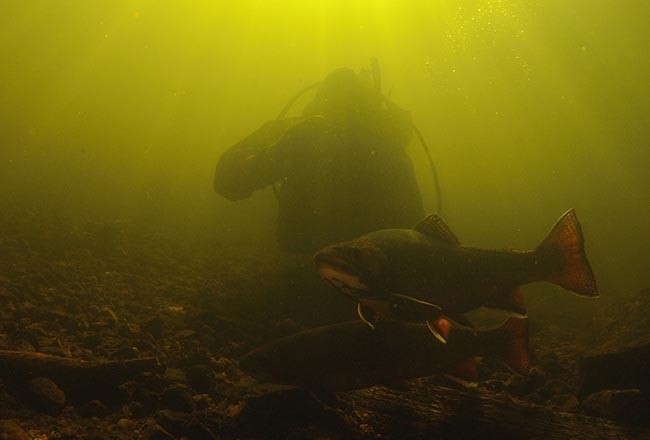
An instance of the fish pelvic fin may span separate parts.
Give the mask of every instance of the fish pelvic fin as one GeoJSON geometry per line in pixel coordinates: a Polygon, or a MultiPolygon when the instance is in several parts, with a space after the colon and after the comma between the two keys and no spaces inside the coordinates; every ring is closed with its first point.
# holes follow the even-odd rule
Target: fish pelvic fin
{"type": "Polygon", "coordinates": [[[525,306],[523,294],[520,289],[516,287],[515,289],[509,290],[503,294],[497,295],[493,298],[485,302],[484,306],[488,308],[506,312],[509,317],[519,319],[527,319],[527,311],[525,306]]]}
{"type": "Polygon", "coordinates": [[[361,321],[370,327],[370,329],[374,330],[375,329],[375,325],[369,320],[366,317],[363,309],[363,305],[359,302],[357,306],[357,313],[361,321]]]}
{"type": "Polygon", "coordinates": [[[551,254],[557,261],[555,268],[546,280],[562,287],[582,297],[591,298],[599,296],[594,275],[584,249],[584,239],[581,227],[574,210],[570,209],[560,217],[548,235],[535,250],[535,254],[541,258],[551,254]]]}
{"type": "Polygon", "coordinates": [[[450,320],[445,317],[441,317],[434,320],[427,320],[426,323],[427,327],[434,337],[442,343],[446,344],[449,333],[453,324],[450,320]]]}

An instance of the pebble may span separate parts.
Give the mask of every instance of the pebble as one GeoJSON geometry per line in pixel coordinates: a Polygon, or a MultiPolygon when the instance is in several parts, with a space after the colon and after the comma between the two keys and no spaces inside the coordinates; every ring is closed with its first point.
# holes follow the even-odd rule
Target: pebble
{"type": "Polygon", "coordinates": [[[146,333],[148,333],[152,336],[157,339],[162,337],[164,332],[164,325],[162,319],[159,317],[154,317],[147,321],[141,325],[141,329],[146,333]]]}
{"type": "Polygon", "coordinates": [[[214,388],[216,381],[216,377],[212,368],[206,365],[195,365],[185,369],[185,375],[190,386],[200,392],[209,392],[214,388]]]}
{"type": "Polygon", "coordinates": [[[106,321],[109,326],[115,326],[118,322],[119,320],[116,314],[111,308],[107,307],[103,307],[100,309],[100,313],[104,321],[106,321]]]}
{"type": "Polygon", "coordinates": [[[217,438],[209,429],[204,426],[194,417],[184,413],[181,413],[169,410],[160,410],[156,416],[156,420],[164,429],[177,436],[185,436],[194,440],[216,440],[217,438]]]}
{"type": "Polygon", "coordinates": [[[142,351],[150,351],[154,349],[154,345],[150,342],[144,339],[138,339],[133,342],[133,345],[137,348],[142,351]]]}
{"type": "Polygon", "coordinates": [[[190,418],[187,414],[165,409],[166,410],[159,410],[156,416],[156,421],[166,430],[176,435],[182,434],[185,430],[186,426],[190,423],[190,418]]]}
{"type": "Polygon", "coordinates": [[[180,384],[169,386],[164,392],[161,397],[161,404],[163,408],[186,413],[192,412],[194,408],[194,403],[188,387],[180,384]]]}
{"type": "Polygon", "coordinates": [[[139,335],[141,332],[140,326],[138,324],[132,323],[123,323],[122,325],[118,326],[118,331],[120,335],[121,336],[126,337],[130,337],[139,335]]]}
{"type": "Polygon", "coordinates": [[[533,367],[526,376],[514,373],[505,383],[507,391],[515,395],[520,396],[528,395],[539,388],[544,383],[545,377],[544,373],[538,367],[533,367]]]}
{"type": "Polygon", "coordinates": [[[138,358],[139,351],[136,347],[126,346],[117,350],[110,354],[110,359],[119,360],[134,359],[138,358]]]}
{"type": "Polygon", "coordinates": [[[43,377],[30,379],[28,386],[31,398],[35,408],[48,413],[57,413],[61,411],[65,405],[66,399],[65,393],[59,388],[57,384],[50,379],[43,377]]]}
{"type": "Polygon", "coordinates": [[[541,397],[545,399],[548,399],[556,395],[565,394],[570,391],[570,386],[566,382],[556,379],[550,379],[540,387],[538,391],[541,397]]]}
{"type": "Polygon", "coordinates": [[[105,405],[99,400],[93,400],[89,402],[81,409],[80,414],[85,417],[103,417],[107,415],[109,411],[105,405]]]}
{"type": "Polygon", "coordinates": [[[484,382],[484,386],[488,389],[497,393],[503,391],[505,388],[505,384],[503,381],[496,379],[491,379],[484,382]]]}
{"type": "Polygon", "coordinates": [[[72,353],[68,349],[60,347],[52,346],[48,346],[44,347],[40,347],[39,352],[50,355],[62,357],[71,357],[72,353]]]}
{"type": "Polygon", "coordinates": [[[638,389],[630,389],[628,390],[604,390],[588,395],[582,402],[581,407],[586,414],[609,419],[621,422],[637,424],[645,423],[646,424],[650,423],[650,397],[643,395],[638,389]]]}
{"type": "Polygon", "coordinates": [[[309,391],[299,388],[281,388],[265,394],[249,398],[235,417],[236,426],[247,436],[255,437],[262,436],[268,431],[279,432],[288,432],[299,421],[308,425],[317,424],[324,424],[329,425],[335,430],[340,428],[341,421],[338,414],[332,413],[323,403],[309,391]]]}
{"type": "Polygon", "coordinates": [[[155,425],[148,434],[147,439],[150,440],[175,440],[175,437],[173,436],[159,425],[155,425]]]}
{"type": "Polygon", "coordinates": [[[116,425],[118,427],[121,429],[126,430],[132,430],[135,426],[135,422],[127,418],[122,418],[120,419],[119,419],[116,425]]]}
{"type": "Polygon", "coordinates": [[[12,420],[0,420],[0,440],[30,440],[30,438],[27,434],[18,423],[12,420]]]}
{"type": "Polygon", "coordinates": [[[128,413],[135,419],[141,419],[150,415],[152,411],[148,410],[142,403],[138,402],[131,402],[128,407],[128,413]]]}
{"type": "Polygon", "coordinates": [[[554,396],[548,400],[548,403],[557,407],[565,411],[574,411],[580,406],[580,402],[578,401],[577,397],[571,394],[560,394],[554,396]]]}
{"type": "Polygon", "coordinates": [[[176,382],[187,382],[187,378],[185,374],[182,369],[176,368],[172,368],[170,367],[165,369],[164,375],[164,379],[169,381],[176,382]]]}
{"type": "Polygon", "coordinates": [[[7,411],[14,410],[19,407],[17,402],[14,396],[7,392],[4,388],[0,386],[0,413],[7,411]]]}

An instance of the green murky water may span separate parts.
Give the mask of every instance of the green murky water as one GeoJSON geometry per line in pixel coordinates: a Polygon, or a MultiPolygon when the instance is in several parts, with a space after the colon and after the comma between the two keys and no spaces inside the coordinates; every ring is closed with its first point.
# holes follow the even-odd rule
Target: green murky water
{"type": "MultiPolygon", "coordinates": [[[[68,217],[91,215],[120,219],[147,227],[166,227],[192,238],[223,236],[224,242],[273,247],[277,202],[269,188],[235,204],[213,193],[211,182],[216,161],[228,147],[276,115],[297,91],[343,65],[360,71],[375,56],[382,66],[384,93],[410,113],[430,146],[438,171],[445,204],[444,217],[464,243],[484,247],[533,247],[562,212],[574,206],[583,224],[588,251],[604,297],[623,294],[649,285],[650,239],[650,82],[649,34],[650,6],[640,1],[442,1],[152,1],[3,1],[0,10],[0,197],[6,213],[13,206],[34,208],[68,217]]],[[[414,141],[409,152],[415,164],[427,211],[435,207],[435,194],[425,155],[414,141]]]]}

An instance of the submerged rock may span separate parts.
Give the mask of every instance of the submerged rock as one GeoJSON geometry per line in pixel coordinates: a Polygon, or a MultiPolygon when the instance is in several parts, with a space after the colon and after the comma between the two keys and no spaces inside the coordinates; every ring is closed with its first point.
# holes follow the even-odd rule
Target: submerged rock
{"type": "Polygon", "coordinates": [[[553,397],[553,396],[566,394],[571,391],[571,387],[565,382],[561,380],[555,379],[550,379],[545,383],[541,386],[538,392],[543,399],[549,399],[553,397]]]}
{"type": "Polygon", "coordinates": [[[43,377],[39,377],[29,380],[28,387],[30,400],[36,410],[37,409],[49,413],[59,413],[65,405],[66,401],[66,395],[55,382],[48,378],[43,377]]]}
{"type": "Polygon", "coordinates": [[[0,420],[0,440],[30,440],[30,438],[20,425],[12,420],[0,420]]]}
{"type": "Polygon", "coordinates": [[[0,413],[7,414],[12,411],[19,409],[18,403],[15,397],[6,390],[4,388],[0,382],[0,413]]]}
{"type": "Polygon", "coordinates": [[[140,326],[142,330],[146,333],[148,333],[155,338],[158,339],[162,337],[165,330],[164,323],[160,317],[155,317],[145,322],[140,326]]]}
{"type": "Polygon", "coordinates": [[[210,430],[200,423],[196,417],[188,414],[169,410],[162,410],[157,413],[156,419],[157,423],[165,430],[174,435],[180,437],[184,436],[192,439],[201,440],[215,440],[216,437],[210,430]]]}
{"type": "Polygon", "coordinates": [[[199,364],[189,367],[184,372],[191,387],[201,392],[208,392],[212,390],[216,383],[216,377],[213,369],[206,365],[199,364]]]}
{"type": "Polygon", "coordinates": [[[645,289],[619,303],[607,308],[603,313],[592,320],[585,332],[591,338],[587,343],[590,348],[579,362],[580,380],[580,395],[584,396],[605,389],[639,389],[650,396],[650,331],[650,289],[645,289]]]}
{"type": "Polygon", "coordinates": [[[650,424],[650,399],[639,392],[639,390],[632,389],[628,390],[605,390],[591,394],[584,399],[581,406],[584,412],[590,415],[596,416],[626,423],[641,424],[650,424]]]}
{"type": "Polygon", "coordinates": [[[236,417],[235,425],[237,433],[255,437],[260,436],[267,438],[286,438],[288,433],[308,429],[318,428],[318,432],[348,432],[348,439],[352,435],[341,417],[333,410],[327,406],[310,391],[300,388],[280,387],[267,393],[248,399],[241,408],[236,417]]]}
{"type": "Polygon", "coordinates": [[[537,367],[533,367],[527,375],[522,375],[515,373],[505,382],[505,387],[507,391],[516,396],[524,396],[532,393],[538,389],[544,382],[546,377],[543,371],[537,367]]]}
{"type": "Polygon", "coordinates": [[[109,412],[108,408],[104,404],[101,400],[92,400],[80,409],[79,413],[84,417],[102,417],[106,416],[109,412]]]}
{"type": "Polygon", "coordinates": [[[650,349],[650,343],[630,349],[586,356],[580,361],[580,394],[585,395],[603,389],[627,389],[632,388],[641,390],[646,394],[650,395],[650,349]]]}
{"type": "Polygon", "coordinates": [[[580,407],[580,403],[576,396],[569,394],[561,394],[553,396],[549,401],[548,399],[548,403],[562,410],[567,411],[574,411],[580,407]]]}
{"type": "Polygon", "coordinates": [[[161,397],[161,404],[163,408],[188,413],[192,412],[194,408],[194,403],[188,387],[179,384],[177,385],[173,385],[167,388],[163,393],[161,397]]]}
{"type": "Polygon", "coordinates": [[[147,440],[175,440],[175,437],[159,425],[155,425],[146,435],[147,440]]]}

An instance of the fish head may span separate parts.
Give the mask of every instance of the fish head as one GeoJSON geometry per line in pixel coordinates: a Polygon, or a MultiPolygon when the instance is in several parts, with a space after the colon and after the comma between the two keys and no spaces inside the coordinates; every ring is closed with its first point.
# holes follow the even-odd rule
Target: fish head
{"type": "Polygon", "coordinates": [[[314,255],[314,261],[316,268],[323,279],[338,290],[357,300],[364,298],[368,299],[381,297],[382,288],[385,283],[382,283],[387,265],[387,259],[381,249],[368,240],[359,239],[335,244],[324,248],[314,255]]]}

